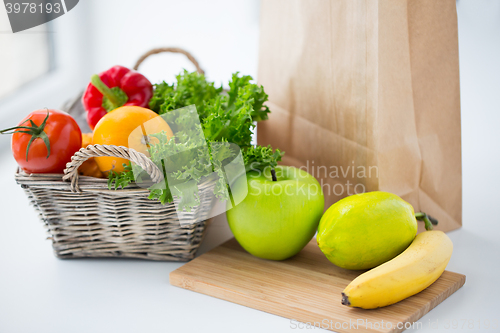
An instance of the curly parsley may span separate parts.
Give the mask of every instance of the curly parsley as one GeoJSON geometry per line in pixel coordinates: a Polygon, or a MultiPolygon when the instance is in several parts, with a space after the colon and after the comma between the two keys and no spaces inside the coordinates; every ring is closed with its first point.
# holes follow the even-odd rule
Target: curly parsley
{"type": "MultiPolygon", "coordinates": [[[[177,76],[177,83],[170,85],[166,81],[156,85],[149,106],[154,111],[161,115],[195,104],[199,118],[201,129],[194,127],[188,118],[179,117],[171,126],[175,137],[168,140],[165,133],[152,134],[160,141],[149,148],[150,157],[168,176],[169,181],[164,181],[149,188],[150,192],[149,198],[158,200],[164,203],[173,201],[173,196],[182,194],[180,207],[189,209],[199,204],[197,185],[201,179],[215,172],[219,176],[214,189],[215,195],[222,200],[228,199],[228,188],[222,171],[224,163],[234,158],[238,152],[231,143],[237,145],[241,151],[246,172],[253,170],[263,170],[267,167],[275,168],[284,153],[277,149],[273,151],[271,147],[251,146],[251,135],[256,121],[268,119],[269,108],[263,104],[269,99],[262,86],[251,83],[252,77],[234,74],[229,84],[230,89],[225,93],[221,87],[216,88],[213,82],[208,82],[204,76],[196,72],[189,73],[185,71],[177,76]]],[[[123,173],[109,172],[108,188],[124,187],[134,181],[134,173],[129,165],[123,173]]]]}

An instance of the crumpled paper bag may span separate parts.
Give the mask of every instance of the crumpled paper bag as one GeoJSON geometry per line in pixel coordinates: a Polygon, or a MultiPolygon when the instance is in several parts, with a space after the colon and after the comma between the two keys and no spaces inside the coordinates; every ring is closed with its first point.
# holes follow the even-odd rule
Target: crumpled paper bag
{"type": "MultiPolygon", "coordinates": [[[[461,227],[462,220],[461,139],[457,20],[455,0],[320,0],[263,0],[261,10],[261,23],[258,80],[265,88],[270,97],[269,106],[272,112],[268,121],[260,123],[257,131],[258,143],[285,150],[284,164],[301,167],[315,176],[322,184],[326,202],[325,209],[340,199],[350,194],[378,190],[395,193],[412,204],[416,211],[423,211],[440,220],[436,229],[447,231],[461,227]]],[[[423,223],[419,223],[419,231],[423,230],[423,223]]]]}

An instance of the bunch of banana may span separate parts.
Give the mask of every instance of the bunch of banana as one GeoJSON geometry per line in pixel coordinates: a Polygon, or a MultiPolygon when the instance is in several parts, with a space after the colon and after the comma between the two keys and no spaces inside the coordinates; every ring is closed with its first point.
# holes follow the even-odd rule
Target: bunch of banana
{"type": "Polygon", "coordinates": [[[342,294],[342,304],[353,307],[371,309],[390,305],[418,293],[426,288],[439,278],[445,269],[451,257],[453,249],[453,244],[447,235],[441,231],[426,231],[417,235],[409,247],[403,252],[391,260],[358,276],[346,287],[342,294]]]}

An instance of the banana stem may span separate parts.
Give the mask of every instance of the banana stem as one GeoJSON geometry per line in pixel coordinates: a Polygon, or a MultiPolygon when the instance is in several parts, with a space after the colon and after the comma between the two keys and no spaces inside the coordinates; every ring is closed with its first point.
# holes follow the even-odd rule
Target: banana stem
{"type": "Polygon", "coordinates": [[[344,305],[350,306],[351,304],[347,295],[346,294],[342,292],[342,297],[341,304],[344,305]]]}
{"type": "Polygon", "coordinates": [[[417,212],[419,213],[415,213],[415,217],[418,221],[422,221],[426,224],[425,225],[426,230],[431,230],[433,229],[433,225],[437,225],[438,224],[438,220],[423,212],[417,212]]]}

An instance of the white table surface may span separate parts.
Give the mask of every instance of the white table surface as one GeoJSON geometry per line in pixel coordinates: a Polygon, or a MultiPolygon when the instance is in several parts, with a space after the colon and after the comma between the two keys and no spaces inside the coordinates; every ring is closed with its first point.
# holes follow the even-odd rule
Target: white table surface
{"type": "MultiPolygon", "coordinates": [[[[50,241],[44,239],[44,231],[33,210],[28,204],[24,192],[13,180],[14,161],[7,155],[3,155],[0,171],[0,200],[2,207],[0,242],[0,332],[95,332],[275,332],[296,331],[290,320],[193,292],[174,287],[169,284],[168,274],[183,263],[152,262],[137,260],[90,259],[60,260],[53,256],[50,241]]],[[[462,326],[463,320],[473,320],[476,328],[487,320],[498,322],[500,291],[498,286],[500,245],[497,239],[499,231],[497,214],[499,181],[497,175],[498,155],[490,166],[482,165],[488,158],[483,149],[471,150],[469,160],[474,162],[464,163],[464,228],[448,233],[454,244],[454,252],[447,269],[465,274],[467,278],[466,285],[421,319],[423,325],[422,332],[437,332],[429,327],[429,321],[437,322],[444,332],[446,323],[455,320],[462,326]]],[[[218,217],[209,228],[201,250],[205,251],[232,237],[224,218],[218,217]]]]}
{"type": "MultiPolygon", "coordinates": [[[[9,152],[4,152],[0,157],[0,201],[1,209],[0,246],[0,332],[38,332],[251,332],[279,332],[296,331],[290,320],[193,292],[170,286],[168,274],[183,264],[175,263],[103,259],[59,260],[53,256],[50,242],[44,239],[44,230],[20,187],[15,184],[13,176],[16,165],[9,152]]],[[[453,331],[453,320],[465,331],[499,332],[500,268],[500,219],[498,190],[500,186],[500,36],[500,24],[498,11],[482,20],[474,16],[475,3],[460,12],[461,27],[466,26],[460,33],[463,153],[463,228],[449,233],[454,245],[454,252],[447,269],[465,274],[467,279],[466,285],[421,319],[422,327],[419,332],[453,331]],[[494,325],[496,319],[496,328],[484,329],[487,319],[494,325]],[[484,31],[498,31],[495,35],[484,35],[484,31]]],[[[201,253],[232,237],[224,217],[218,217],[208,229],[201,253]]]]}

